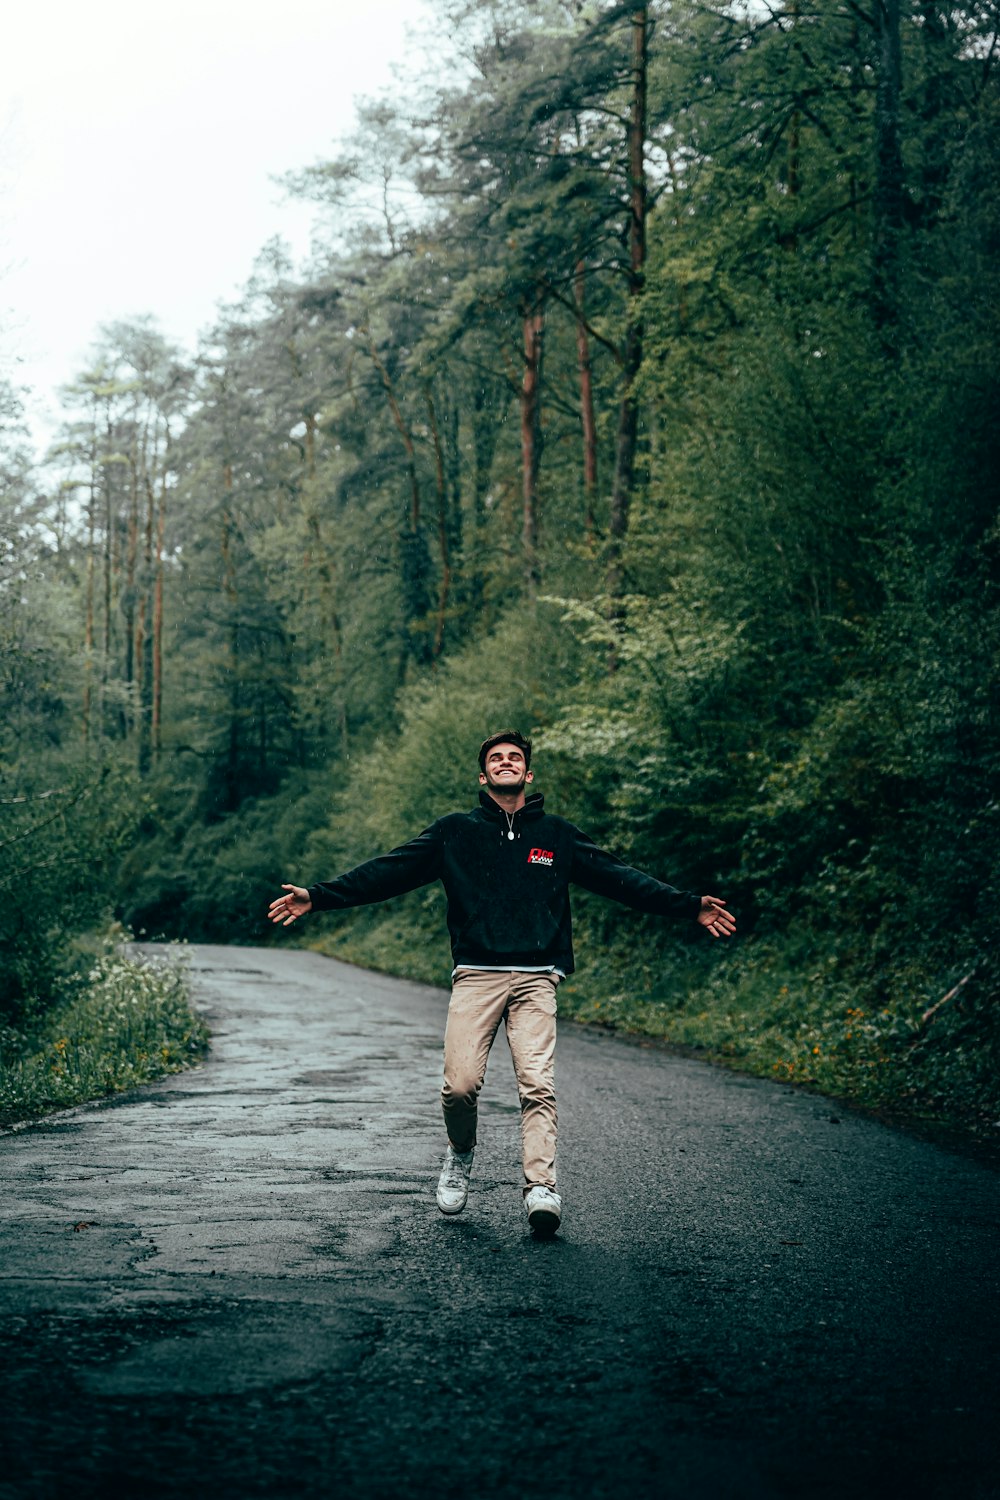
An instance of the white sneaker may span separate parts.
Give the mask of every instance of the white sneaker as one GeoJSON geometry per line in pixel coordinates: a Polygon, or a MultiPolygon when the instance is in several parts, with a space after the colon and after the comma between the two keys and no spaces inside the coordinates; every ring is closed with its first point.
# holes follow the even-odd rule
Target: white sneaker
{"type": "Polygon", "coordinates": [[[554,1234],[559,1227],[561,1216],[561,1199],[559,1194],[549,1187],[542,1185],[532,1186],[524,1198],[530,1227],[537,1233],[543,1235],[554,1234]]]}
{"type": "Polygon", "coordinates": [[[437,1187],[436,1198],[439,1209],[446,1214],[457,1214],[464,1208],[467,1200],[469,1183],[473,1162],[475,1148],[466,1153],[458,1153],[449,1142],[444,1163],[437,1187]]]}

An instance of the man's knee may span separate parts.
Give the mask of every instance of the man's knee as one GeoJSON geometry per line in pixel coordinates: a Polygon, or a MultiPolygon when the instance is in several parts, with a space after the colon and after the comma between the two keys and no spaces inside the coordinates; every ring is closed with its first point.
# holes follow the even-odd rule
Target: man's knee
{"type": "Polygon", "coordinates": [[[482,1085],[482,1079],[469,1075],[456,1075],[452,1077],[446,1077],[441,1090],[441,1097],[445,1108],[475,1108],[482,1085]]]}
{"type": "Polygon", "coordinates": [[[522,1113],[538,1109],[555,1109],[556,1101],[554,1082],[551,1078],[535,1077],[523,1081],[519,1089],[520,1101],[522,1113]]]}

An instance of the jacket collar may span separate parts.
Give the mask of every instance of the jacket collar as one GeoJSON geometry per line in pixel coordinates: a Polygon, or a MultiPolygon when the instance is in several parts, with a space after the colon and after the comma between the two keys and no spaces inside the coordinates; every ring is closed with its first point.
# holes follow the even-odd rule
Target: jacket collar
{"type": "MultiPolygon", "coordinates": [[[[526,798],[524,807],[512,816],[517,820],[528,820],[533,819],[541,815],[543,811],[544,798],[541,793],[533,793],[526,798]]],[[[498,823],[505,820],[506,816],[504,811],[485,789],[481,789],[479,793],[480,806],[488,818],[498,823]]]]}

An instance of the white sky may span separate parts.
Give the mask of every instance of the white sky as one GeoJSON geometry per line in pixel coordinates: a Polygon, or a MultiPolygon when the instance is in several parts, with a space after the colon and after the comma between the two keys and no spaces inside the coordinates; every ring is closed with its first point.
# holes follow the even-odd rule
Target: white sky
{"type": "Polygon", "coordinates": [[[151,312],[166,335],[192,351],[198,331],[211,324],[217,304],[240,292],[263,245],[277,234],[287,241],[297,262],[307,254],[313,208],[286,199],[272,177],[322,160],[352,125],[355,97],[377,94],[392,83],[392,68],[407,57],[407,27],[425,16],[423,0],[153,0],[50,0],[8,8],[0,51],[0,369],[29,390],[28,414],[38,444],[49,438],[56,416],[55,392],[84,367],[88,348],[102,322],[151,312]]]}

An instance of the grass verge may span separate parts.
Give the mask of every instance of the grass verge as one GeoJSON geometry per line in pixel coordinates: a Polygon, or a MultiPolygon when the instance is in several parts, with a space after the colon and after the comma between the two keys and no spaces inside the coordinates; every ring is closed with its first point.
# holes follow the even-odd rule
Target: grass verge
{"type": "Polygon", "coordinates": [[[61,1108],[110,1095],[195,1064],[208,1048],[208,1029],[190,1008],[186,975],[178,963],[150,965],[115,952],[99,956],[86,973],[69,981],[59,1003],[22,1029],[0,1029],[0,1126],[7,1126],[61,1108]]]}
{"type": "MultiPolygon", "coordinates": [[[[611,944],[581,927],[582,968],[559,987],[561,1017],[651,1039],[734,1069],[791,1084],[867,1109],[894,1123],[940,1127],[1000,1150],[1000,1005],[987,971],[943,974],[928,964],[902,959],[880,973],[808,931],[791,932],[771,941],[751,940],[729,949],[682,943],[652,953],[641,944],[611,944]]],[[[310,946],[335,958],[446,987],[450,969],[446,939],[439,942],[423,912],[412,926],[399,914],[387,914],[379,921],[327,928],[310,946]]]]}

